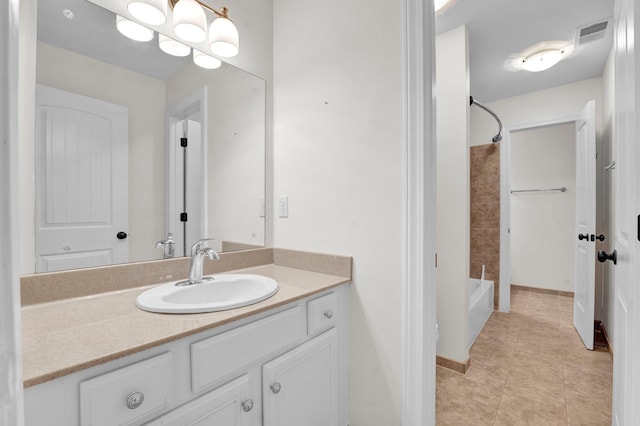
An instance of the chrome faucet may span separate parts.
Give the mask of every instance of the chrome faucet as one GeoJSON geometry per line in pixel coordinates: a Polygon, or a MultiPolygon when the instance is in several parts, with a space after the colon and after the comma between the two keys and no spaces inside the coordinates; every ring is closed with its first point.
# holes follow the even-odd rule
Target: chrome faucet
{"type": "Polygon", "coordinates": [[[176,284],[182,286],[195,284],[199,284],[212,278],[203,278],[203,265],[204,257],[207,256],[212,260],[219,260],[220,258],[219,254],[213,249],[207,246],[206,245],[207,241],[213,240],[211,237],[206,239],[202,239],[193,244],[191,248],[191,252],[189,272],[189,276],[188,280],[182,281],[176,284]]]}

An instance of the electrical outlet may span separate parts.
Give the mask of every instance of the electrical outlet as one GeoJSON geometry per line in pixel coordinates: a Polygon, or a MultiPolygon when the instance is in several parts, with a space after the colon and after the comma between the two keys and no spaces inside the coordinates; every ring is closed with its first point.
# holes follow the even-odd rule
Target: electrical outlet
{"type": "Polygon", "coordinates": [[[278,200],[278,216],[281,218],[287,218],[288,216],[288,197],[286,196],[280,196],[278,200]]]}

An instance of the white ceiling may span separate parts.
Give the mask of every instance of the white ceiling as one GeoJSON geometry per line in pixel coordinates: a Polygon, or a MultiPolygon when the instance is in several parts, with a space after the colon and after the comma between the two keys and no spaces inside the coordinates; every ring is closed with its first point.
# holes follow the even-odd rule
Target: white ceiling
{"type": "MultiPolygon", "coordinates": [[[[469,33],[471,94],[480,101],[487,102],[586,79],[601,76],[611,47],[613,38],[611,24],[607,32],[607,37],[584,45],[570,57],[549,70],[537,73],[508,71],[504,66],[509,57],[539,42],[554,40],[573,41],[576,28],[610,18],[613,13],[613,0],[459,0],[455,5],[436,18],[436,30],[438,34],[465,24],[469,33]]],[[[159,50],[156,35],[153,41],[143,43],[132,41],[120,35],[115,29],[114,14],[85,0],[38,0],[38,39],[46,42],[156,78],[165,80],[190,62],[190,57],[178,58],[167,55],[159,50]],[[61,11],[71,9],[75,15],[73,20],[66,19],[61,11]]]]}
{"type": "Polygon", "coordinates": [[[38,40],[62,48],[161,80],[165,80],[191,62],[191,57],[175,57],[166,54],[159,49],[157,35],[150,42],[139,42],[131,40],[123,36],[115,28],[115,16],[112,12],[95,5],[86,0],[38,0],[38,23],[37,36],[38,40]],[[66,18],[62,12],[66,9],[71,10],[74,15],[73,19],[66,18]]]}
{"type": "Polygon", "coordinates": [[[504,64],[512,56],[539,42],[561,40],[574,42],[576,28],[612,18],[614,0],[460,0],[436,18],[436,33],[440,34],[464,24],[468,27],[469,40],[471,95],[480,101],[488,102],[582,80],[601,76],[613,41],[613,34],[611,22],[605,38],[582,45],[571,56],[548,70],[536,73],[524,71],[509,71],[504,64]]]}

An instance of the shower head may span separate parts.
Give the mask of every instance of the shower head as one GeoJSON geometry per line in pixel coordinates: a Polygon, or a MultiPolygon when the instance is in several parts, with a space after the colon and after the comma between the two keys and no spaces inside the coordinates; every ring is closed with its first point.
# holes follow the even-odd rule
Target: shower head
{"type": "Polygon", "coordinates": [[[492,138],[492,143],[497,143],[501,141],[502,139],[501,132],[503,127],[501,121],[497,115],[492,111],[473,98],[474,97],[470,96],[470,105],[474,104],[481,108],[493,116],[498,123],[499,127],[498,133],[492,138]]]}

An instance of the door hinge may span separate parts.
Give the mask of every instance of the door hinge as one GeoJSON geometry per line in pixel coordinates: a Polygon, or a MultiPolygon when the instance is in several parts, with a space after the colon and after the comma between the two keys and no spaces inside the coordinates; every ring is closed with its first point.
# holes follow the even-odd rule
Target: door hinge
{"type": "Polygon", "coordinates": [[[187,147],[188,143],[188,138],[182,137],[184,138],[180,138],[180,146],[183,147],[187,147]]]}
{"type": "Polygon", "coordinates": [[[180,221],[183,222],[187,222],[188,219],[187,218],[188,216],[186,212],[184,212],[180,214],[180,221]]]}

